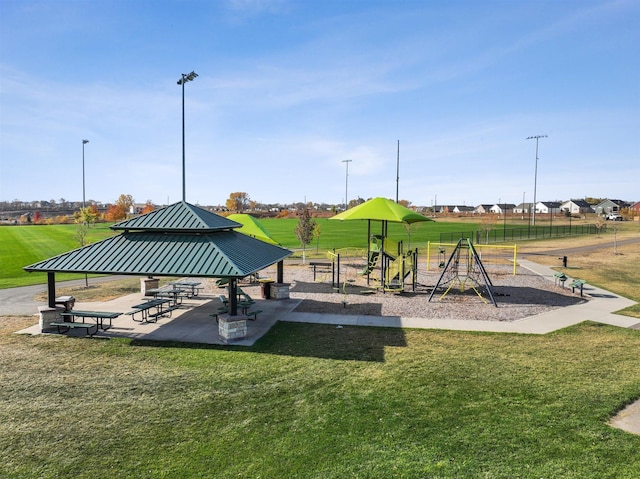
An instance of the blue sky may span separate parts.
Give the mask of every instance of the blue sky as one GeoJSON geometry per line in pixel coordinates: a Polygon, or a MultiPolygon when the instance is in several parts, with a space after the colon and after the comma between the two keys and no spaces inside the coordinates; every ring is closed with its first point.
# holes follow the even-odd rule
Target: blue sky
{"type": "Polygon", "coordinates": [[[182,73],[197,72],[200,76],[185,86],[187,202],[208,205],[223,204],[232,192],[245,192],[255,201],[267,203],[312,202],[342,203],[346,198],[396,197],[421,205],[532,201],[536,144],[528,136],[549,135],[539,141],[537,200],[559,200],[589,196],[640,201],[640,0],[469,1],[327,0],[111,1],[3,0],[0,4],[0,200],[82,200],[82,138],[90,141],[85,147],[86,199],[114,202],[120,194],[131,194],[137,202],[173,203],[182,199],[182,88],[176,84],[182,73]]]}

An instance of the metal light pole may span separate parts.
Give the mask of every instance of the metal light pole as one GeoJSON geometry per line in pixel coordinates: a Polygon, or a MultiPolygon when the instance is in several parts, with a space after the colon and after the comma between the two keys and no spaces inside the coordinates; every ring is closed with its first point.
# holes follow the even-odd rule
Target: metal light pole
{"type": "Polygon", "coordinates": [[[82,215],[83,213],[83,220],[85,217],[85,163],[85,145],[90,141],[83,138],[82,143],[82,181],[83,185],[82,206],[83,210],[82,215]]]}
{"type": "Polygon", "coordinates": [[[177,84],[182,86],[182,184],[183,188],[182,195],[182,202],[186,201],[185,162],[185,90],[184,86],[186,82],[193,81],[199,75],[193,71],[188,74],[181,74],[181,78],[177,82],[177,84]]]}
{"type": "Polygon", "coordinates": [[[396,203],[398,203],[399,199],[399,152],[400,148],[399,143],[399,139],[397,142],[397,168],[396,187],[396,203]]]}
{"type": "MultiPolygon", "coordinates": [[[[87,224],[86,212],[85,197],[85,145],[90,141],[86,139],[82,139],[82,180],[83,184],[82,207],[82,212],[83,228],[85,228],[87,224]]],[[[85,272],[85,287],[89,288],[88,287],[88,276],[85,272]]],[[[82,246],[84,246],[84,235],[86,234],[86,230],[81,233],[83,239],[82,242],[82,246]]]]}
{"type": "Polygon", "coordinates": [[[345,187],[345,211],[347,210],[348,206],[348,164],[354,160],[342,160],[342,162],[346,164],[346,168],[345,187]]]}
{"type": "Polygon", "coordinates": [[[536,149],[535,166],[534,181],[533,204],[533,209],[532,224],[535,225],[536,201],[537,177],[538,153],[538,142],[540,138],[547,138],[547,135],[538,135],[532,136],[526,138],[527,140],[532,139],[536,139],[536,149]]]}

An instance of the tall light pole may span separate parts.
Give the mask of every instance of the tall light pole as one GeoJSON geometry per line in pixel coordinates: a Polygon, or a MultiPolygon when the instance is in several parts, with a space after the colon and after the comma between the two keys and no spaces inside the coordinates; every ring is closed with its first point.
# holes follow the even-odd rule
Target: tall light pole
{"type": "Polygon", "coordinates": [[[354,160],[342,160],[342,162],[346,164],[346,168],[345,187],[345,211],[347,210],[348,206],[348,164],[354,160]]]}
{"type": "Polygon", "coordinates": [[[399,139],[397,142],[397,168],[396,187],[396,203],[398,203],[399,199],[399,152],[400,148],[399,143],[399,139]]]}
{"type": "Polygon", "coordinates": [[[85,211],[85,155],[85,145],[90,141],[83,138],[82,143],[82,181],[83,185],[82,206],[83,210],[82,212],[83,222],[86,222],[85,211]]]}
{"type": "Polygon", "coordinates": [[[535,225],[536,201],[537,177],[538,153],[538,142],[540,138],[547,138],[547,135],[538,135],[532,136],[526,138],[527,140],[532,139],[536,139],[536,150],[535,163],[534,182],[533,203],[533,207],[532,224],[535,225]]]}
{"type": "Polygon", "coordinates": [[[181,78],[177,82],[177,84],[182,86],[182,188],[182,202],[186,201],[185,162],[185,90],[184,86],[186,82],[193,81],[199,75],[193,71],[188,74],[181,74],[181,78]]]}

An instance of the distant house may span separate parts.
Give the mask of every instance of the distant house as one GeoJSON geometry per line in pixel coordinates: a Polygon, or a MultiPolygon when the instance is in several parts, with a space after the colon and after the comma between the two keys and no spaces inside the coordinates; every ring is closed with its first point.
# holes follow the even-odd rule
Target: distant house
{"type": "Polygon", "coordinates": [[[480,214],[484,214],[489,213],[491,208],[494,205],[490,204],[479,204],[474,210],[475,213],[480,214]]]}
{"type": "Polygon", "coordinates": [[[536,213],[547,214],[555,214],[560,213],[561,203],[554,201],[546,201],[544,202],[537,202],[536,205],[536,210],[535,208],[536,213]]]}
{"type": "Polygon", "coordinates": [[[506,213],[513,212],[516,206],[515,204],[505,203],[498,203],[500,204],[495,204],[491,206],[489,210],[491,213],[500,214],[506,213]]]}
{"type": "Polygon", "coordinates": [[[596,214],[601,215],[606,215],[612,213],[619,213],[624,208],[628,208],[632,205],[624,201],[615,199],[606,199],[596,205],[594,209],[596,214]]]}
{"type": "Polygon", "coordinates": [[[629,210],[635,214],[640,214],[640,202],[635,202],[637,203],[634,203],[629,206],[629,210]]]}
{"type": "Polygon", "coordinates": [[[454,205],[456,206],[451,206],[449,211],[453,213],[458,213],[469,214],[474,213],[475,209],[475,208],[471,206],[461,205],[454,205]]]}
{"type": "Polygon", "coordinates": [[[578,199],[574,199],[563,202],[560,208],[561,212],[568,212],[571,214],[584,214],[593,212],[592,206],[584,200],[578,199]]]}
{"type": "Polygon", "coordinates": [[[515,212],[513,213],[520,214],[527,214],[531,212],[532,210],[533,203],[521,203],[515,207],[513,211],[515,212]]]}

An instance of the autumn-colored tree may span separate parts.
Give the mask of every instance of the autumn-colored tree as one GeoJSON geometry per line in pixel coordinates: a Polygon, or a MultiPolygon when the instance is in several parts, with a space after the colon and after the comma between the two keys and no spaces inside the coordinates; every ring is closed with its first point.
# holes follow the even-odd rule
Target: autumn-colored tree
{"type": "Polygon", "coordinates": [[[226,200],[226,206],[228,210],[233,211],[237,213],[241,213],[250,207],[250,198],[248,194],[244,192],[234,192],[236,193],[231,193],[229,199],[226,200]]]}
{"type": "Polygon", "coordinates": [[[111,204],[108,208],[105,214],[105,220],[112,222],[119,221],[125,219],[127,216],[127,210],[124,210],[121,206],[116,204],[111,204]]]}
{"type": "Polygon", "coordinates": [[[40,211],[36,210],[33,215],[33,221],[35,224],[39,224],[42,220],[43,219],[42,215],[40,211]]]}
{"type": "Polygon", "coordinates": [[[149,213],[155,210],[156,209],[155,205],[150,201],[152,200],[147,200],[147,201],[144,207],[141,212],[143,214],[149,213]]]}
{"type": "Polygon", "coordinates": [[[95,223],[99,219],[100,215],[98,210],[95,205],[91,205],[85,208],[81,208],[73,214],[74,220],[76,223],[91,224],[95,223]]]}
{"type": "Polygon", "coordinates": [[[105,215],[106,221],[119,221],[127,218],[127,216],[131,210],[131,209],[134,204],[134,198],[130,195],[121,194],[116,203],[109,206],[109,207],[105,215]]]}

